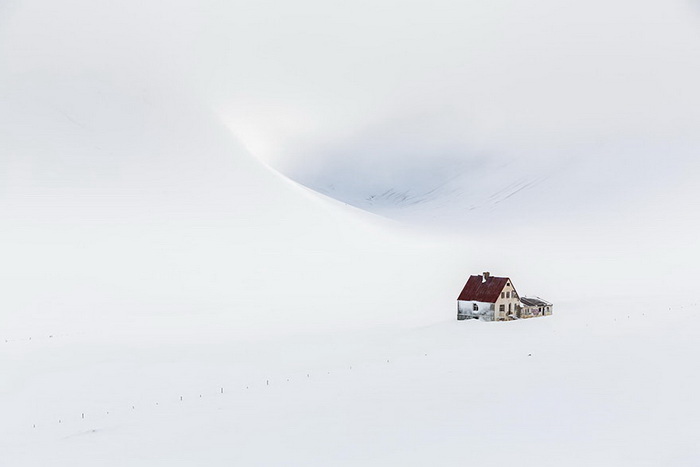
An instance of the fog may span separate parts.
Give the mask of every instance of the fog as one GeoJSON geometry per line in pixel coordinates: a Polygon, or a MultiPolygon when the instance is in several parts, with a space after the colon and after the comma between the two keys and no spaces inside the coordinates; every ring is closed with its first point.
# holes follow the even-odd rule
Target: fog
{"type": "MultiPolygon", "coordinates": [[[[523,210],[543,216],[601,209],[601,203],[624,203],[652,198],[697,176],[700,127],[700,41],[697,4],[684,1],[597,1],[565,5],[551,0],[475,2],[451,1],[294,2],[224,1],[120,2],[73,0],[62,2],[16,0],[4,3],[0,12],[0,93],[5,144],[0,148],[6,176],[10,159],[17,184],[18,163],[66,168],[53,151],[18,152],[17,129],[45,121],[44,135],[59,134],[55,121],[91,132],[93,123],[114,129],[113,138],[140,137],[155,117],[129,116],[130,106],[143,102],[168,106],[173,124],[190,125],[183,112],[219,121],[250,153],[292,179],[335,198],[384,215],[426,223],[425,213],[447,219],[497,209],[512,217],[523,210]],[[122,127],[131,117],[130,130],[122,127]]],[[[89,173],[98,180],[113,177],[115,168],[157,157],[159,169],[178,156],[97,152],[70,158],[70,173],[89,173]]],[[[82,178],[66,174],[53,180],[82,178]]],[[[0,187],[9,184],[7,176],[0,178],[0,187]]]]}
{"type": "Polygon", "coordinates": [[[35,84],[35,88],[78,80],[104,80],[139,91],[148,86],[171,88],[214,109],[256,155],[304,180],[311,172],[332,174],[336,163],[346,167],[352,158],[357,175],[382,177],[395,160],[423,158],[469,159],[485,154],[506,160],[534,160],[558,158],[580,145],[627,139],[672,146],[697,143],[700,65],[698,19],[694,4],[683,1],[597,1],[566,5],[550,0],[523,3],[514,1],[353,2],[195,1],[155,2],[62,1],[6,1],[2,11],[2,87],[35,84]]]}

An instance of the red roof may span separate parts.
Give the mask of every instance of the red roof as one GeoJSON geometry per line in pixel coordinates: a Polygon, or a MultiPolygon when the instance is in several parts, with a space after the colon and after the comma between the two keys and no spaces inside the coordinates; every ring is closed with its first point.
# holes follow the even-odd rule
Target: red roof
{"type": "Polygon", "coordinates": [[[501,292],[510,279],[503,277],[496,277],[490,276],[484,281],[483,275],[471,275],[464,288],[458,298],[459,301],[477,301],[489,303],[495,303],[499,297],[501,292]]]}

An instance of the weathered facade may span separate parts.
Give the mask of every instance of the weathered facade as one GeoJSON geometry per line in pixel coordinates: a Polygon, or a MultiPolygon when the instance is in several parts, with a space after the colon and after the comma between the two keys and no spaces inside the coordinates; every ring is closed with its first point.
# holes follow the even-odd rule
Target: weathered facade
{"type": "Polygon", "coordinates": [[[521,318],[528,318],[542,316],[548,316],[552,314],[553,304],[538,297],[520,297],[521,305],[521,318]]]}
{"type": "Polygon", "coordinates": [[[520,301],[519,296],[510,279],[506,277],[494,277],[487,272],[482,275],[471,275],[458,299],[458,320],[479,319],[487,321],[502,321],[519,318],[520,314],[520,301]]]}

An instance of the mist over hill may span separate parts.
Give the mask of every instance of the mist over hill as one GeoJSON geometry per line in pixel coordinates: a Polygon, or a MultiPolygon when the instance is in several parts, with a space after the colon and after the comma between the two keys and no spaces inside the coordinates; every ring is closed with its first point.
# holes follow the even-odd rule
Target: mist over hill
{"type": "Polygon", "coordinates": [[[694,83],[699,77],[697,15],[688,2],[617,2],[563,7],[546,1],[523,6],[496,3],[475,15],[470,4],[452,12],[447,24],[460,24],[439,38],[426,39],[425,48],[433,47],[437,57],[418,74],[404,73],[393,92],[377,98],[374,109],[364,119],[332,137],[309,138],[303,148],[282,162],[283,171],[308,186],[361,208],[405,220],[455,225],[455,218],[469,222],[502,218],[548,217],[624,208],[631,203],[668,192],[698,176],[699,121],[696,109],[700,95],[694,83]]]}

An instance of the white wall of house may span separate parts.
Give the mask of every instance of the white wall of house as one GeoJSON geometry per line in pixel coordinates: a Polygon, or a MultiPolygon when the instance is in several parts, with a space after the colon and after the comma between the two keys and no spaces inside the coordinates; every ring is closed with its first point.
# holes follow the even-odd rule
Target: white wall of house
{"type": "Polygon", "coordinates": [[[511,319],[507,316],[511,314],[515,316],[517,308],[520,304],[519,297],[511,281],[508,281],[495,304],[495,311],[494,320],[504,320],[511,319]]]}
{"type": "Polygon", "coordinates": [[[494,321],[494,303],[474,301],[458,301],[458,314],[467,318],[477,318],[488,321],[494,321]]]}

